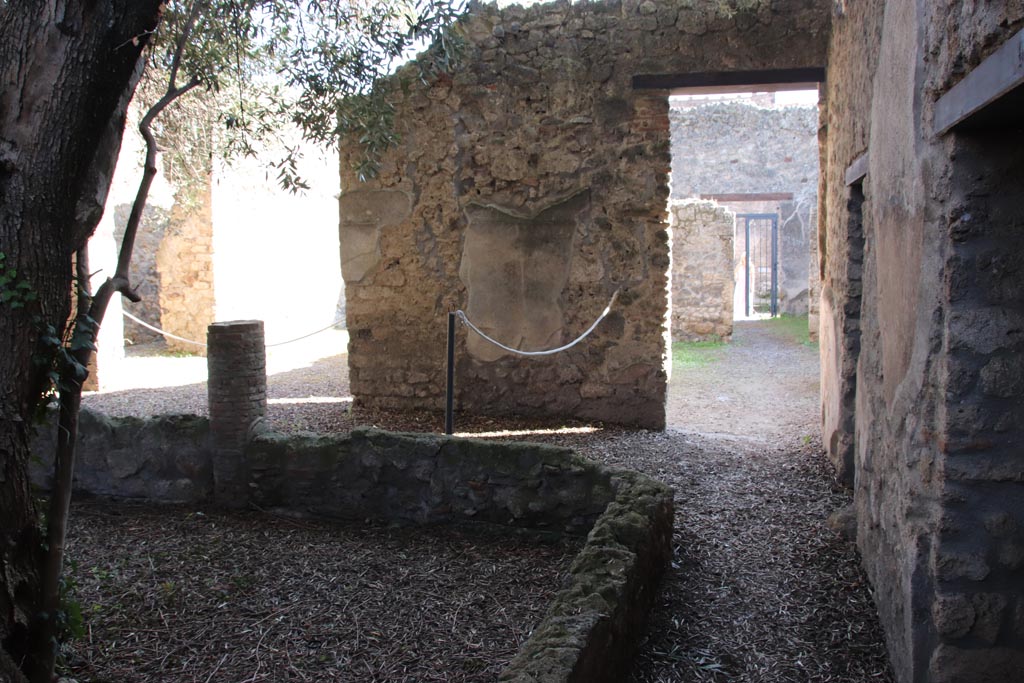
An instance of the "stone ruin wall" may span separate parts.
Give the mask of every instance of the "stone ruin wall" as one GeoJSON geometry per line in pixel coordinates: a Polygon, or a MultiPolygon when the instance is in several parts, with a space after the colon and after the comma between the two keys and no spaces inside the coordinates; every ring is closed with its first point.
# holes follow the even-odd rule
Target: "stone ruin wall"
{"type": "MultiPolygon", "coordinates": [[[[779,216],[779,311],[788,315],[810,314],[811,291],[816,287],[809,253],[817,239],[816,219],[819,155],[817,106],[773,106],[771,96],[758,95],[750,100],[681,102],[673,104],[670,114],[672,130],[672,199],[718,195],[790,193],[793,199],[770,202],[719,200],[735,213],[773,213],[779,216]]],[[[742,239],[736,237],[737,250],[742,248],[742,239]]]]}
{"type": "Polygon", "coordinates": [[[763,106],[742,100],[712,101],[701,104],[673,104],[670,114],[673,148],[672,199],[682,199],[703,194],[789,192],[800,198],[816,198],[818,175],[818,148],[817,144],[818,112],[815,106],[763,106]]]}
{"type": "Polygon", "coordinates": [[[733,240],[735,214],[714,202],[698,200],[671,201],[669,206],[672,242],[671,332],[673,341],[729,340],[733,327],[734,284],[734,253],[733,240]]]}
{"type": "Polygon", "coordinates": [[[525,360],[499,352],[458,330],[456,407],[479,413],[555,414],[659,428],[664,426],[668,246],[667,215],[670,150],[668,92],[633,90],[634,74],[712,72],[727,64],[738,70],[822,66],[829,12],[821,0],[788,0],[733,13],[716,4],[632,1],[572,4],[559,2],[527,8],[475,6],[466,26],[469,45],[464,65],[454,76],[423,85],[407,70],[407,88],[392,84],[401,144],[386,156],[380,176],[362,185],[352,172],[355,148],[342,144],[341,238],[346,289],[351,388],[359,404],[402,409],[439,408],[443,402],[446,313],[460,307],[490,335],[521,349],[546,349],[573,339],[598,316],[615,290],[621,290],[616,309],[585,343],[555,357],[525,360]]]}
{"type": "Polygon", "coordinates": [[[825,215],[820,242],[824,267],[821,315],[822,393],[825,444],[841,472],[854,482],[859,546],[871,580],[898,680],[958,683],[1019,680],[1024,663],[1024,456],[1020,451],[1024,378],[1019,370],[1024,318],[1021,182],[1024,172],[1019,131],[932,133],[934,102],[1024,24],[1024,7],[1019,3],[887,3],[847,3],[834,21],[829,65],[825,215]],[[844,171],[866,151],[869,161],[863,183],[846,186],[844,171]]]}
{"type": "MultiPolygon", "coordinates": [[[[138,318],[186,339],[202,341],[205,336],[207,326],[212,322],[215,304],[212,250],[213,225],[210,216],[211,193],[208,185],[191,201],[183,202],[177,194],[168,211],[160,206],[147,207],[137,238],[131,266],[131,281],[142,298],[140,302],[127,304],[127,311],[138,318]]],[[[163,336],[125,317],[123,333],[128,344],[164,343],[169,351],[203,355],[203,348],[163,336]]],[[[115,237],[119,246],[132,205],[125,203],[115,206],[115,237]]]]}
{"type": "MultiPolygon", "coordinates": [[[[170,223],[155,255],[156,271],[160,279],[159,298],[160,326],[182,338],[200,341],[204,340],[207,328],[214,320],[215,303],[213,249],[212,188],[208,179],[207,183],[196,192],[190,203],[176,202],[170,216],[170,223]]],[[[170,351],[203,354],[203,348],[167,337],[164,342],[170,351]]]]}
{"type": "MultiPolygon", "coordinates": [[[[212,252],[212,178],[179,186],[167,179],[171,175],[168,162],[162,154],[158,158],[159,172],[153,182],[136,238],[130,271],[132,285],[142,298],[138,303],[124,303],[124,309],[135,317],[187,339],[201,341],[205,339],[207,325],[213,321],[215,303],[212,252]]],[[[140,160],[144,154],[144,143],[134,124],[127,126],[115,178],[107,205],[110,209],[103,219],[113,235],[113,246],[101,239],[90,245],[93,250],[114,251],[109,257],[116,259],[141,176],[140,160]]],[[[128,345],[162,342],[172,352],[203,353],[202,347],[167,338],[129,319],[123,318],[123,340],[128,345]]],[[[117,343],[116,336],[101,335],[101,344],[117,343]]],[[[133,107],[129,113],[134,122],[141,114],[133,107]]],[[[106,254],[98,254],[102,268],[106,254]]],[[[121,307],[110,310],[120,317],[121,307]]],[[[104,268],[97,277],[106,277],[107,272],[104,268]]],[[[108,327],[112,314],[103,324],[108,327]]]]}
{"type": "MultiPolygon", "coordinates": [[[[266,319],[269,343],[289,340],[343,318],[344,300],[339,269],[336,223],[337,170],[333,158],[329,164],[318,150],[295,140],[304,155],[298,171],[311,187],[298,195],[284,191],[266,169],[265,163],[283,150],[266,149],[261,160],[243,159],[217,163],[208,177],[189,181],[173,174],[162,154],[137,238],[131,265],[131,280],[143,301],[124,304],[123,310],[170,333],[192,341],[205,342],[208,325],[214,321],[250,318],[266,319]],[[302,294],[281,282],[303,281],[302,294]]],[[[112,270],[139,182],[143,142],[134,125],[128,125],[105,214],[89,246],[95,288],[112,270]]],[[[114,297],[100,332],[98,372],[90,374],[102,383],[116,383],[125,346],[157,342],[170,353],[205,354],[204,347],[165,337],[124,317],[120,297],[114,297]]]]}

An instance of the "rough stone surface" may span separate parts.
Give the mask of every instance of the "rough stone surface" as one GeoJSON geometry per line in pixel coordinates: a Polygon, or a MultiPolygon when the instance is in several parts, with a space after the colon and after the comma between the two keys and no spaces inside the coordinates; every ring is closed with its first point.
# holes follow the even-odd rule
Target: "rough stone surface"
{"type": "Polygon", "coordinates": [[[673,103],[670,113],[673,155],[672,164],[672,199],[680,199],[706,194],[767,193],[791,193],[795,196],[816,197],[818,180],[818,106],[763,106],[742,101],[710,102],[694,106],[681,106],[673,103]]]}
{"type": "Polygon", "coordinates": [[[822,386],[825,439],[842,475],[854,481],[859,545],[874,589],[895,670],[900,681],[1010,681],[1021,677],[1024,638],[1017,615],[1024,597],[1024,571],[1018,557],[1024,525],[1024,457],[1020,448],[1024,383],[1016,368],[1024,345],[1019,332],[1024,321],[1024,246],[1021,242],[1022,139],[1019,127],[957,130],[935,137],[931,124],[935,101],[1024,25],[1023,3],[884,3],[842,3],[833,22],[828,75],[825,187],[819,243],[824,270],[821,314],[822,386]],[[862,188],[846,186],[844,171],[866,151],[869,161],[862,188]]]}
{"type": "Polygon", "coordinates": [[[216,500],[219,504],[244,505],[247,466],[244,451],[254,428],[266,413],[267,402],[266,381],[266,355],[263,321],[234,321],[209,325],[207,339],[208,395],[216,500]]]}
{"type": "MultiPolygon", "coordinates": [[[[486,334],[510,347],[530,351],[553,349],[561,342],[563,314],[560,303],[569,277],[574,237],[578,227],[580,213],[589,207],[589,196],[585,193],[558,202],[534,215],[513,213],[496,207],[472,204],[466,208],[467,227],[460,269],[460,278],[468,293],[466,312],[469,319],[486,334]]],[[[482,361],[494,361],[510,353],[474,334],[466,339],[466,348],[472,357],[482,361]]]]}
{"type": "Polygon", "coordinates": [[[272,433],[257,435],[246,451],[251,476],[250,494],[254,503],[266,508],[298,511],[317,516],[350,519],[368,518],[424,523],[466,519],[580,534],[587,532],[615,495],[610,473],[565,449],[530,444],[489,442],[406,434],[393,434],[370,429],[356,429],[351,434],[286,436],[272,433]]]}
{"type": "Polygon", "coordinates": [[[459,277],[473,205],[483,204],[513,215],[535,216],[563,198],[588,190],[590,200],[575,223],[567,282],[557,295],[560,320],[542,324],[564,343],[576,337],[600,314],[615,290],[622,289],[616,309],[586,343],[553,358],[479,358],[466,351],[466,334],[458,334],[456,400],[459,408],[473,412],[564,415],[658,428],[664,427],[668,246],[666,202],[669,194],[670,134],[667,92],[634,90],[632,76],[647,73],[685,73],[706,71],[803,67],[823,65],[829,2],[801,0],[732,11],[719,5],[631,0],[626,2],[553,3],[525,8],[475,5],[464,27],[468,40],[465,62],[452,77],[420,83],[413,66],[400,71],[391,85],[401,143],[385,156],[379,177],[361,187],[352,168],[357,151],[352,141],[342,141],[342,197],[353,191],[386,190],[405,192],[414,199],[410,216],[399,224],[380,228],[380,261],[357,282],[345,275],[352,389],[358,403],[386,408],[439,408],[444,397],[445,317],[449,309],[465,308],[479,290],[459,277]]]}
{"type": "Polygon", "coordinates": [[[567,587],[559,594],[540,625],[498,680],[503,682],[564,681],[576,683],[612,683],[624,680],[628,673],[631,656],[645,629],[647,613],[656,595],[657,583],[671,562],[673,504],[671,491],[664,485],[636,473],[626,472],[613,476],[612,485],[617,494],[590,531],[585,545],[571,568],[567,587]]]}
{"type": "MultiPolygon", "coordinates": [[[[136,238],[136,247],[130,268],[130,281],[142,300],[137,303],[126,303],[129,313],[141,319],[160,322],[160,278],[156,262],[156,256],[171,219],[171,212],[150,202],[143,213],[142,224],[136,238]]],[[[161,341],[161,335],[126,318],[124,324],[124,337],[131,344],[161,341]]],[[[120,245],[131,208],[131,203],[113,204],[114,237],[120,245]]]]}
{"type": "MultiPolygon", "coordinates": [[[[213,256],[212,192],[209,177],[206,184],[189,202],[179,201],[174,204],[169,223],[155,256],[155,263],[160,282],[158,296],[159,316],[148,320],[158,320],[161,327],[179,337],[190,340],[202,340],[209,325],[213,323],[215,304],[213,256]]],[[[204,355],[206,348],[168,337],[164,341],[169,350],[204,355]]]]}
{"type": "Polygon", "coordinates": [[[669,207],[672,239],[671,333],[673,341],[686,340],[728,340],[732,335],[734,292],[734,253],[733,240],[735,217],[733,213],[711,201],[687,200],[671,202],[669,207]]]}
{"type": "MultiPolygon", "coordinates": [[[[91,494],[174,503],[205,500],[213,491],[213,476],[209,424],[206,418],[188,415],[171,415],[148,418],[126,417],[113,418],[85,409],[81,409],[74,482],[74,490],[91,494]]],[[[32,477],[36,484],[48,489],[53,475],[53,458],[56,451],[57,427],[56,411],[51,411],[50,419],[39,429],[33,442],[32,477]]]]}

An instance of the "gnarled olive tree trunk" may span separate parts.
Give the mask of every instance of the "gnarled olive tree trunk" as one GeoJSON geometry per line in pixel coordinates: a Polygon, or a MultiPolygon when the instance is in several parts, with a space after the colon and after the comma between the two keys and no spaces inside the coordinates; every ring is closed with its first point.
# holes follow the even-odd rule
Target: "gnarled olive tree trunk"
{"type": "Polygon", "coordinates": [[[28,481],[28,441],[31,420],[46,382],[53,348],[46,330],[62,330],[69,314],[72,289],[72,255],[83,245],[98,223],[120,145],[126,108],[141,71],[140,54],[160,18],[161,0],[22,0],[0,4],[0,255],[0,448],[0,680],[18,681],[33,668],[27,652],[27,625],[37,607],[42,543],[28,481]]]}

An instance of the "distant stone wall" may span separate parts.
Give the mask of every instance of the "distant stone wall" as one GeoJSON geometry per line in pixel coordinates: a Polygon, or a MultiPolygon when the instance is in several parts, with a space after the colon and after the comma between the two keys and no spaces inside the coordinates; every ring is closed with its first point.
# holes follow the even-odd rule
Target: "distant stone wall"
{"type": "MultiPolygon", "coordinates": [[[[131,265],[131,282],[142,299],[137,303],[125,303],[126,310],[135,317],[185,339],[202,341],[214,314],[214,291],[212,251],[211,193],[209,185],[186,203],[178,196],[168,210],[157,206],[147,207],[137,237],[131,265]]],[[[204,348],[164,336],[129,319],[124,320],[124,335],[129,344],[160,342],[172,351],[202,354],[204,348]]],[[[119,247],[131,207],[130,203],[115,206],[115,235],[119,247]]]]}
{"type": "MultiPolygon", "coordinates": [[[[157,268],[156,257],[171,220],[171,211],[153,203],[147,204],[136,240],[130,270],[130,281],[142,300],[136,303],[123,301],[124,309],[134,316],[155,325],[160,325],[160,276],[157,268]]],[[[162,335],[126,318],[124,322],[124,343],[129,345],[150,343],[162,341],[162,335]]],[[[112,204],[113,211],[114,235],[118,248],[121,243],[132,205],[128,203],[112,204]]]]}
{"type": "Polygon", "coordinates": [[[342,141],[341,238],[346,286],[352,392],[358,404],[401,409],[440,408],[444,397],[445,317],[450,309],[470,310],[486,332],[530,351],[575,339],[600,314],[614,291],[622,289],[615,310],[585,343],[554,357],[523,359],[485,347],[462,330],[458,334],[456,400],[459,409],[480,413],[555,414],[659,428],[664,427],[668,246],[667,204],[671,161],[668,92],[634,89],[634,75],[720,71],[723,63],[737,70],[823,66],[830,3],[818,0],[759,3],[752,9],[733,11],[723,5],[647,0],[581,3],[556,2],[525,8],[475,4],[465,25],[468,42],[464,63],[452,77],[421,83],[413,65],[402,69],[391,83],[400,144],[385,155],[379,177],[361,184],[353,170],[360,153],[354,141],[342,141]]]}
{"type": "Polygon", "coordinates": [[[671,202],[669,207],[672,236],[672,270],[671,329],[673,341],[688,341],[716,339],[729,340],[733,327],[734,278],[733,240],[736,215],[712,201],[684,200],[671,202]]]}
{"type": "MultiPolygon", "coordinates": [[[[158,169],[136,241],[131,267],[131,281],[143,300],[138,303],[124,303],[123,310],[148,323],[189,341],[204,342],[207,326],[215,320],[264,319],[270,343],[288,340],[323,327],[344,317],[344,292],[341,279],[337,225],[338,169],[333,155],[329,163],[318,150],[300,140],[294,131],[281,131],[304,155],[297,170],[311,188],[295,196],[282,189],[265,167],[283,153],[282,148],[261,150],[260,159],[236,159],[228,163],[215,158],[212,169],[189,168],[187,174],[173,166],[181,160],[166,152],[159,156],[158,169]],[[300,280],[305,284],[301,296],[295,289],[274,284],[300,280]]],[[[140,161],[144,145],[135,125],[128,125],[103,221],[90,245],[94,289],[111,272],[141,175],[140,161]]],[[[125,318],[121,335],[121,300],[116,296],[101,329],[99,379],[115,377],[124,346],[156,342],[173,353],[204,354],[203,347],[164,336],[125,318]],[[108,352],[119,346],[116,357],[108,352]]],[[[140,115],[133,107],[129,113],[134,120],[140,115]]]]}
{"type": "Polygon", "coordinates": [[[815,197],[818,183],[818,107],[812,106],[768,107],[737,101],[704,103],[698,106],[673,106],[670,112],[673,158],[672,163],[672,199],[681,199],[707,194],[767,193],[787,192],[797,196],[815,197]]]}
{"type": "MultiPolygon", "coordinates": [[[[178,336],[195,341],[203,341],[207,328],[214,320],[215,300],[213,258],[213,226],[211,213],[212,195],[211,178],[187,202],[176,202],[171,214],[171,220],[155,255],[160,282],[159,296],[160,326],[178,336]]],[[[204,353],[203,347],[166,337],[166,345],[169,350],[197,354],[204,353]]]]}
{"type": "MultiPolygon", "coordinates": [[[[672,197],[679,200],[688,197],[724,197],[718,201],[736,213],[767,213],[777,216],[779,257],[778,282],[779,312],[788,315],[806,315],[811,307],[809,248],[817,238],[817,188],[819,175],[818,106],[774,106],[766,95],[749,100],[676,103],[670,111],[672,129],[672,197]],[[788,194],[792,199],[772,200],[742,199],[743,195],[757,196],[768,193],[788,194]]],[[[737,247],[742,247],[742,239],[736,238],[737,247]]]]}

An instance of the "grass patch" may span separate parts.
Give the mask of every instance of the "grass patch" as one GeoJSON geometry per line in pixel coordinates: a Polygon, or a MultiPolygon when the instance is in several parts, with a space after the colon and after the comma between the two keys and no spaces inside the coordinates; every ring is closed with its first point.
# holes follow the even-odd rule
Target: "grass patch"
{"type": "Polygon", "coordinates": [[[817,348],[818,344],[809,338],[808,315],[796,316],[783,314],[765,321],[769,328],[779,335],[779,336],[805,346],[813,348],[817,348]]]}
{"type": "Polygon", "coordinates": [[[724,341],[698,341],[692,342],[682,341],[672,343],[672,362],[674,371],[690,369],[703,367],[721,358],[723,348],[727,345],[724,341]]]}

